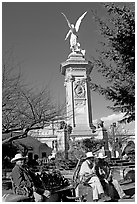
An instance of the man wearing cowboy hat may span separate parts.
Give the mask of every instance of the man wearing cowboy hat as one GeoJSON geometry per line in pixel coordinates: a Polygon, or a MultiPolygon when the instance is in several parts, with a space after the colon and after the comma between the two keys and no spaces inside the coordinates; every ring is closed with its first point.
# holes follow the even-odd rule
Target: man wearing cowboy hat
{"type": "MultiPolygon", "coordinates": [[[[98,159],[95,166],[96,173],[100,180],[105,179],[103,178],[108,178],[108,176],[112,176],[110,174],[110,168],[108,164],[105,160],[105,158],[106,158],[108,157],[101,152],[99,152],[98,156],[96,158],[98,159]]],[[[111,180],[111,177],[110,178],[111,180]]]]}
{"type": "Polygon", "coordinates": [[[100,197],[100,201],[105,201],[109,199],[109,198],[104,195],[104,191],[99,179],[96,174],[95,169],[95,163],[94,156],[92,152],[87,152],[86,155],[86,160],[82,163],[79,174],[81,183],[84,182],[82,183],[86,183],[92,188],[93,194],[93,201],[98,201],[100,197]]]}
{"type": "Polygon", "coordinates": [[[15,163],[15,165],[12,171],[11,177],[13,185],[13,190],[15,194],[22,195],[26,195],[31,198],[35,200],[36,202],[41,201],[43,195],[44,196],[48,197],[50,196],[50,192],[46,190],[46,192],[44,189],[40,188],[40,190],[38,189],[40,193],[42,195],[39,195],[39,193],[35,192],[35,188],[34,183],[31,176],[29,171],[24,166],[24,161],[26,158],[27,157],[23,157],[21,153],[17,153],[13,159],[10,161],[13,163],[15,163]]]}
{"type": "Polygon", "coordinates": [[[109,196],[110,196],[112,200],[124,199],[128,198],[130,197],[126,195],[120,185],[117,180],[113,178],[112,171],[107,161],[105,161],[105,157],[106,158],[108,157],[105,155],[101,152],[100,152],[97,157],[98,161],[97,163],[96,161],[95,170],[98,177],[99,178],[104,190],[108,195],[109,196]]]}

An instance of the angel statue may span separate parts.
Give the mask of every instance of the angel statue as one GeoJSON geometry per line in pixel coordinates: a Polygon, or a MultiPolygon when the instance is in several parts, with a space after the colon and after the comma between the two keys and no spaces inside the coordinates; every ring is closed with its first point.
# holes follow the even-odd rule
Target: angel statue
{"type": "Polygon", "coordinates": [[[73,52],[78,51],[85,51],[80,49],[80,44],[81,43],[77,42],[78,36],[77,34],[79,30],[80,25],[82,21],[82,20],[87,13],[87,11],[81,16],[80,16],[76,22],[75,27],[73,23],[72,25],[67,18],[64,13],[62,13],[65,18],[70,29],[67,34],[65,38],[66,41],[70,34],[70,48],[73,52]]]}

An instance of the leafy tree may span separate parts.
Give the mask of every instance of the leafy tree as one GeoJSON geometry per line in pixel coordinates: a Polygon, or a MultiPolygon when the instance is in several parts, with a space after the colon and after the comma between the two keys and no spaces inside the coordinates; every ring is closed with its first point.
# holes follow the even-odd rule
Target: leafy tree
{"type": "Polygon", "coordinates": [[[95,152],[99,150],[102,146],[103,145],[103,141],[97,140],[95,140],[92,138],[88,139],[78,140],[74,141],[70,140],[69,143],[69,147],[70,147],[68,151],[68,157],[66,160],[65,156],[66,152],[64,151],[58,151],[56,155],[56,160],[55,158],[56,167],[57,165],[59,169],[61,167],[64,168],[71,168],[75,167],[79,159],[84,158],[85,158],[86,154],[86,152],[90,151],[95,152]]]}
{"type": "Polygon", "coordinates": [[[120,122],[130,122],[135,120],[135,15],[133,9],[129,8],[135,3],[128,3],[128,7],[126,6],[121,7],[120,5],[112,3],[108,4],[104,4],[108,14],[108,21],[104,21],[96,15],[95,16],[96,21],[99,25],[100,30],[102,37],[103,35],[104,40],[101,44],[101,50],[97,52],[99,55],[97,59],[95,59],[95,66],[99,73],[101,73],[107,85],[103,87],[101,84],[91,83],[91,89],[95,91],[104,96],[108,100],[113,101],[113,106],[107,106],[115,112],[121,112],[125,113],[123,118],[120,122]]]}
{"type": "Polygon", "coordinates": [[[68,152],[68,156],[71,160],[76,159],[78,159],[82,157],[85,157],[86,152],[92,151],[93,153],[99,150],[104,144],[103,140],[96,140],[93,138],[87,138],[87,139],[72,141],[70,141],[70,148],[68,152]]]}
{"type": "Polygon", "coordinates": [[[85,139],[81,142],[83,143],[82,146],[85,151],[86,152],[90,151],[94,153],[95,152],[99,150],[104,144],[103,140],[96,140],[93,138],[89,138],[91,139],[85,139]]]}

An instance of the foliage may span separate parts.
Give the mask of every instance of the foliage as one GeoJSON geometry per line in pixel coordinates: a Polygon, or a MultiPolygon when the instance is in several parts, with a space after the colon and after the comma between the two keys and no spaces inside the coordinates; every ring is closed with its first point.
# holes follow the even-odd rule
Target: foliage
{"type": "Polygon", "coordinates": [[[71,169],[75,167],[77,163],[78,159],[77,161],[77,158],[71,155],[69,151],[68,155],[68,159],[65,159],[65,153],[64,151],[61,151],[57,152],[56,156],[55,161],[52,161],[53,164],[54,162],[54,166],[58,169],[71,169]]]}
{"type": "Polygon", "coordinates": [[[60,124],[60,129],[64,129],[67,130],[68,134],[71,134],[72,130],[72,126],[71,125],[66,123],[65,121],[61,121],[60,124]]]}
{"type": "Polygon", "coordinates": [[[83,150],[84,148],[86,152],[90,152],[90,151],[94,153],[95,152],[99,150],[104,144],[105,143],[101,140],[96,140],[92,138],[88,139],[84,139],[83,142],[83,150]]]}
{"type": "Polygon", "coordinates": [[[40,176],[44,184],[45,189],[52,190],[59,188],[59,189],[61,188],[65,188],[63,187],[69,186],[69,182],[68,179],[67,179],[63,176],[62,175],[60,171],[58,170],[52,170],[47,172],[43,171],[42,171],[40,176]]]}
{"type": "Polygon", "coordinates": [[[58,152],[56,155],[55,163],[58,164],[58,167],[61,168],[67,169],[75,167],[78,161],[78,159],[83,158],[85,157],[86,153],[86,152],[90,151],[94,152],[100,149],[104,143],[102,140],[96,140],[92,138],[88,139],[86,139],[74,141],[70,141],[70,145],[69,143],[70,149],[68,151],[68,160],[65,160],[65,152],[63,151],[58,152]]]}
{"type": "Polygon", "coordinates": [[[83,140],[79,140],[75,141],[70,141],[70,148],[68,152],[68,156],[70,159],[71,160],[76,160],[80,159],[80,158],[85,156],[85,151],[83,147],[83,140]]]}
{"type": "Polygon", "coordinates": [[[91,152],[95,152],[101,148],[104,143],[102,140],[96,140],[93,138],[88,138],[86,139],[74,141],[70,144],[71,147],[69,151],[69,158],[72,159],[79,159],[83,157],[85,157],[86,152],[93,151],[91,152]]]}
{"type": "MultiPolygon", "coordinates": [[[[102,47],[99,53],[99,57],[95,61],[95,66],[99,73],[100,72],[106,81],[106,87],[95,83],[91,83],[91,89],[97,92],[102,95],[104,95],[106,99],[113,102],[113,106],[109,107],[111,109],[116,112],[121,112],[125,113],[123,118],[120,122],[130,122],[135,120],[135,19],[134,12],[129,8],[125,6],[121,7],[117,4],[112,3],[108,4],[104,4],[107,10],[109,22],[101,20],[99,17],[95,16],[96,21],[99,25],[101,34],[104,38],[104,42],[101,43],[102,47]]],[[[127,5],[131,6],[132,3],[127,5]]]]}

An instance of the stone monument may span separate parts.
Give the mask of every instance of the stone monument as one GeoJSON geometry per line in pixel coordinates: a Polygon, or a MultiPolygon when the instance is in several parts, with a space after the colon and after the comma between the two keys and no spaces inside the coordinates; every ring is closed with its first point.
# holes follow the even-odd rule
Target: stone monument
{"type": "MultiPolygon", "coordinates": [[[[68,19],[66,18],[65,14],[63,14],[65,17],[70,28],[70,29],[69,33],[71,33],[70,46],[71,52],[65,62],[61,63],[61,67],[60,68],[61,72],[65,77],[65,83],[64,83],[66,90],[66,100],[67,116],[68,124],[71,124],[73,130],[71,134],[72,139],[73,138],[78,138],[90,137],[93,135],[92,131],[94,127],[92,123],[92,114],[91,95],[89,86],[90,78],[90,74],[93,68],[93,64],[89,61],[85,59],[85,50],[80,49],[80,44],[77,40],[76,32],[73,31],[78,31],[77,26],[79,27],[82,20],[86,14],[88,12],[85,12],[77,21],[75,27],[74,26],[74,25],[69,23],[68,19]],[[71,39],[75,37],[75,39],[71,39]]],[[[67,38],[69,34],[68,33],[66,37],[67,38]]]]}

